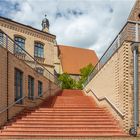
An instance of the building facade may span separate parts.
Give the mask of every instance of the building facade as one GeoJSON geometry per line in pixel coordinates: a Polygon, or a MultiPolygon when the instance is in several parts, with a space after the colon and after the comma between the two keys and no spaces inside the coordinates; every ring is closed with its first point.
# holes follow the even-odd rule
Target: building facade
{"type": "MultiPolygon", "coordinates": [[[[56,46],[56,36],[49,33],[49,21],[45,18],[42,22],[42,31],[26,25],[13,21],[12,20],[1,17],[0,18],[0,29],[6,33],[19,45],[34,58],[47,69],[53,74],[54,72],[54,63],[55,65],[54,53],[55,49],[54,46],[56,46]]],[[[15,49],[16,53],[24,60],[26,60],[26,56],[25,55],[21,49],[15,49]]],[[[40,67],[36,68],[41,71],[42,71],[40,67]]],[[[32,62],[30,62],[31,64],[32,66],[32,62]]],[[[2,32],[1,35],[2,37],[2,32]]]]}
{"type": "Polygon", "coordinates": [[[58,45],[59,52],[60,66],[60,73],[68,73],[73,79],[78,80],[79,80],[80,76],[80,69],[81,69],[86,66],[90,64],[92,64],[94,66],[97,64],[98,60],[98,58],[94,50],[85,49],[83,48],[79,48],[71,46],[62,45],[58,45]]]}

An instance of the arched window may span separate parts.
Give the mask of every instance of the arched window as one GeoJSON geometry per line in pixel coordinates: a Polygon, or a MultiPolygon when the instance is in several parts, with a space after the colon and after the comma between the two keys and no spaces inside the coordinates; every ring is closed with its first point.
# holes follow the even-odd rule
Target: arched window
{"type": "Polygon", "coordinates": [[[34,47],[34,55],[35,57],[44,58],[44,45],[38,42],[35,42],[34,47]]]}
{"type": "Polygon", "coordinates": [[[15,45],[15,52],[17,52],[17,53],[23,53],[23,49],[25,49],[25,39],[19,36],[15,36],[14,39],[17,45],[15,45]],[[21,46],[19,47],[19,46],[21,46]],[[20,48],[20,47],[22,47],[20,48]],[[22,49],[21,49],[22,48],[22,49]]]}

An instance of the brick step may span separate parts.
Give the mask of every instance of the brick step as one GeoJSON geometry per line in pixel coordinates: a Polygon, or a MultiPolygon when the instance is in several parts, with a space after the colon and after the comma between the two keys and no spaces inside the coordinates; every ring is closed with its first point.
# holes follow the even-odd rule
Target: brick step
{"type": "Polygon", "coordinates": [[[84,104],[80,102],[79,104],[78,102],[76,103],[63,102],[55,102],[54,106],[58,105],[59,106],[67,105],[68,106],[84,106],[82,107],[87,106],[94,106],[96,104],[90,103],[84,103],[84,104]]]}
{"type": "Polygon", "coordinates": [[[60,97],[58,96],[63,97],[86,97],[86,95],[79,93],[81,94],[75,93],[76,94],[70,93],[63,93],[60,95],[57,96],[60,97]]]}
{"type": "Polygon", "coordinates": [[[55,105],[62,105],[66,104],[66,105],[79,106],[77,105],[82,106],[91,106],[92,104],[92,106],[96,104],[92,103],[87,102],[89,103],[75,102],[77,103],[69,102],[55,102],[54,106],[55,105]]]}
{"type": "Polygon", "coordinates": [[[57,98],[56,101],[57,102],[64,102],[68,101],[68,103],[75,103],[76,102],[80,103],[82,101],[84,103],[96,103],[94,102],[90,99],[84,99],[83,97],[83,99],[69,98],[63,98],[65,99],[61,98],[57,98]]]}
{"type": "MultiPolygon", "coordinates": [[[[86,105],[88,106],[76,105],[72,105],[74,106],[63,104],[65,105],[53,105],[54,108],[91,108],[89,107],[95,108],[97,106],[89,105],[91,106],[86,105]]],[[[44,105],[40,106],[45,108],[48,107],[44,105]]]]}
{"type": "Polygon", "coordinates": [[[69,97],[56,97],[56,101],[60,102],[58,101],[62,102],[60,101],[66,102],[67,99],[69,101],[67,102],[77,101],[78,102],[83,101],[84,103],[87,102],[85,103],[90,102],[92,102],[96,103],[95,102],[91,100],[91,98],[86,97],[88,98],[83,97],[83,98],[69,97]]]}
{"type": "MultiPolygon", "coordinates": [[[[56,111],[58,110],[54,111],[56,110],[49,111],[45,111],[41,110],[40,112],[40,110],[36,110],[36,111],[31,112],[34,113],[69,113],[67,114],[71,113],[69,114],[78,113],[76,114],[81,113],[107,113],[107,111],[105,110],[101,110],[95,111],[97,110],[91,111],[85,111],[87,110],[83,111],[56,111]]],[[[30,113],[29,111],[28,113],[30,113]]]]}
{"type": "Polygon", "coordinates": [[[33,116],[17,116],[13,118],[25,118],[23,117],[33,119],[39,118],[42,119],[101,119],[99,118],[106,119],[110,119],[108,118],[115,119],[110,116],[101,116],[103,117],[99,116],[35,116],[31,115],[33,116]]]}
{"type": "Polygon", "coordinates": [[[102,115],[100,116],[108,115],[106,116],[110,115],[106,112],[88,112],[90,113],[82,112],[73,112],[75,113],[67,112],[63,113],[65,112],[61,113],[62,112],[48,112],[50,113],[42,112],[32,112],[29,114],[34,115],[40,115],[40,116],[44,115],[42,116],[47,115],[56,115],[60,116],[58,115],[63,116],[67,116],[65,115],[72,116],[80,116],[78,115],[83,116],[81,115],[86,116],[92,116],[90,115],[95,116],[96,116],[99,115],[97,116],[102,115]]]}
{"type": "Polygon", "coordinates": [[[71,109],[51,109],[53,110],[45,109],[39,109],[35,110],[31,110],[33,111],[27,110],[23,112],[28,112],[26,113],[31,112],[108,112],[108,110],[102,109],[103,110],[99,109],[101,110],[97,109],[90,109],[92,110],[84,109],[86,110],[82,109],[84,110],[80,109],[82,110],[78,109],[73,110],[71,109]]]}
{"type": "Polygon", "coordinates": [[[118,127],[113,125],[103,125],[105,126],[101,125],[70,125],[72,126],[66,125],[58,125],[60,126],[56,125],[36,125],[35,127],[31,125],[25,124],[27,125],[22,124],[18,125],[19,124],[13,124],[10,126],[5,127],[8,128],[16,128],[14,129],[21,128],[30,128],[41,129],[45,128],[46,129],[84,129],[82,128],[87,129],[91,129],[89,128],[96,129],[118,129],[118,127]]]}
{"type": "Polygon", "coordinates": [[[84,133],[88,132],[95,133],[102,133],[111,132],[109,133],[117,132],[117,133],[122,131],[119,129],[97,129],[99,130],[95,129],[90,129],[92,128],[88,129],[83,129],[85,128],[81,129],[42,129],[38,128],[40,129],[30,128],[25,128],[27,129],[21,128],[16,128],[18,129],[11,128],[7,128],[6,131],[2,131],[7,133],[10,132],[25,133],[38,133],[42,134],[50,132],[50,133],[53,132],[58,132],[63,133],[67,132],[71,133],[72,132],[74,133],[79,132],[77,133],[81,132],[84,133]]]}
{"type": "MultiPolygon", "coordinates": [[[[56,111],[58,110],[46,111],[40,110],[36,110],[31,113],[105,113],[108,111],[104,110],[96,110],[92,111],[94,110],[86,111],[87,110],[83,111],[66,111],[68,110],[64,111],[60,111],[62,110],[56,111]]],[[[30,111],[25,111],[28,112],[30,113],[30,111]]]]}
{"type": "Polygon", "coordinates": [[[46,119],[42,118],[44,119],[38,118],[34,118],[36,119],[30,118],[22,118],[19,120],[16,121],[31,121],[36,122],[34,121],[42,122],[46,121],[53,122],[51,121],[56,122],[92,122],[90,121],[95,122],[95,121],[98,122],[98,121],[102,122],[106,121],[107,123],[108,121],[112,122],[115,121],[111,118],[105,119],[100,118],[96,119],[80,119],[82,118],[78,119],[74,119],[76,118],[70,119],[58,119],[60,118],[56,119],[51,118],[53,119],[48,119],[44,118],[46,119]]]}
{"type": "Polygon", "coordinates": [[[102,122],[98,121],[100,122],[47,122],[45,121],[41,122],[35,121],[37,122],[31,121],[25,121],[19,120],[13,123],[19,124],[23,124],[27,125],[25,124],[38,125],[36,124],[43,125],[55,125],[53,124],[58,125],[114,125],[112,124],[116,125],[118,124],[114,121],[110,122],[111,121],[107,122],[103,121],[105,122],[102,122]]]}
{"type": "MultiPolygon", "coordinates": [[[[87,109],[89,108],[84,109],[80,108],[81,109],[77,109],[71,108],[73,109],[67,108],[69,109],[65,108],[41,108],[37,109],[37,110],[50,111],[54,111],[52,110],[59,111],[91,111],[98,110],[96,111],[100,110],[98,111],[103,110],[108,110],[105,108],[98,108],[100,107],[92,108],[94,107],[91,108],[87,109]]],[[[32,111],[36,110],[34,108],[34,110],[30,110],[32,111]]]]}
{"type": "Polygon", "coordinates": [[[54,101],[59,102],[67,102],[65,101],[71,102],[75,102],[75,101],[80,103],[81,100],[83,103],[90,103],[88,102],[92,103],[90,102],[96,103],[89,98],[83,98],[81,99],[73,97],[74,98],[68,97],[64,97],[66,98],[59,97],[61,98],[56,98],[56,100],[54,101]]]}
{"type": "MultiPolygon", "coordinates": [[[[62,107],[65,105],[73,107],[90,107],[90,106],[94,107],[94,104],[75,104],[77,103],[73,104],[69,104],[65,103],[66,104],[58,103],[59,104],[55,103],[53,107],[57,105],[58,107],[61,106],[59,107],[63,106],[62,107]]],[[[95,107],[96,107],[96,106],[95,105],[95,107]]]]}
{"type": "Polygon", "coordinates": [[[89,101],[93,102],[95,101],[91,100],[92,98],[87,96],[75,97],[67,97],[61,96],[57,96],[56,99],[56,101],[64,101],[68,100],[68,102],[71,101],[81,101],[85,102],[89,101]]]}
{"type": "MultiPolygon", "coordinates": [[[[77,96],[79,97],[71,96],[55,96],[56,101],[58,99],[68,99],[79,100],[83,100],[81,99],[85,100],[89,100],[93,98],[90,96],[79,96],[81,97],[77,96]]],[[[94,101],[94,100],[93,99],[93,101],[94,101]]]]}
{"type": "Polygon", "coordinates": [[[29,138],[31,139],[38,138],[36,139],[54,137],[58,138],[63,137],[110,137],[114,137],[114,136],[118,137],[122,137],[126,136],[121,129],[119,129],[118,123],[109,112],[105,107],[98,107],[98,106],[91,97],[87,96],[84,95],[82,91],[78,90],[63,90],[62,93],[63,94],[59,93],[60,96],[57,96],[53,97],[49,100],[43,101],[45,102],[38,107],[33,109],[25,110],[17,116],[12,119],[2,131],[2,133],[0,133],[0,138],[4,139],[5,138],[15,138],[13,139],[24,138],[24,139],[29,138]],[[53,101],[54,105],[52,103],[53,101]],[[75,94],[78,93],[77,95],[75,94]]]}
{"type": "Polygon", "coordinates": [[[62,137],[66,138],[70,137],[72,138],[76,137],[79,138],[83,137],[83,138],[87,137],[85,138],[89,138],[93,137],[91,138],[102,137],[117,137],[121,138],[119,137],[125,138],[125,137],[127,138],[128,137],[129,139],[128,135],[121,133],[99,133],[101,134],[95,133],[75,133],[77,134],[73,133],[62,133],[60,134],[56,133],[42,134],[44,135],[40,134],[31,134],[33,133],[28,134],[24,133],[26,134],[15,133],[11,132],[13,133],[4,133],[0,134],[0,138],[6,139],[8,138],[12,139],[12,138],[16,139],[15,138],[19,139],[19,138],[21,139],[30,138],[34,139],[33,138],[37,139],[44,138],[64,138],[62,137]]]}
{"type": "MultiPolygon", "coordinates": [[[[64,106],[56,106],[52,108],[59,109],[92,109],[97,107],[95,106],[84,106],[86,107],[74,106],[75,107],[71,106],[68,107],[64,106]]],[[[41,104],[41,108],[48,108],[46,106],[42,105],[41,104]]]]}
{"type": "Polygon", "coordinates": [[[43,114],[37,113],[27,114],[21,113],[20,116],[25,116],[38,117],[38,116],[45,117],[53,117],[51,118],[56,117],[54,118],[59,117],[57,118],[62,117],[68,117],[73,118],[71,117],[75,118],[79,118],[79,117],[83,118],[88,117],[94,117],[92,118],[97,117],[101,117],[99,118],[104,117],[108,117],[111,115],[105,114],[93,114],[95,115],[91,114],[82,114],[84,115],[78,114],[68,114],[70,115],[66,114],[61,114],[63,113],[57,114],[49,114],[41,113],[43,114]]]}

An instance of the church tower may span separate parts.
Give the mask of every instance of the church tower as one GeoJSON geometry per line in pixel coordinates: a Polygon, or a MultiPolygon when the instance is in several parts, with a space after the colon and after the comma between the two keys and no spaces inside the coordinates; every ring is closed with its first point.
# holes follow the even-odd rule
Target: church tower
{"type": "Polygon", "coordinates": [[[49,32],[49,25],[50,27],[49,21],[46,17],[48,15],[45,15],[45,18],[42,20],[42,31],[47,32],[49,32]]]}

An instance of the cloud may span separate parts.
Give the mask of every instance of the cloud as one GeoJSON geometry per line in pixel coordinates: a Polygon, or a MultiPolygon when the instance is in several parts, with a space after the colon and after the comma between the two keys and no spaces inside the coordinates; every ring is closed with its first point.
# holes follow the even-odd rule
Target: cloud
{"type": "Polygon", "coordinates": [[[50,22],[50,32],[56,35],[58,44],[72,45],[85,48],[89,48],[95,50],[100,57],[120,30],[126,21],[131,9],[134,4],[135,0],[80,0],[74,1],[76,0],[19,0],[0,0],[0,13],[5,16],[22,23],[31,25],[36,28],[41,29],[41,22],[46,13],[50,22]]]}

